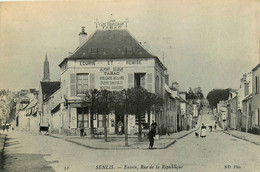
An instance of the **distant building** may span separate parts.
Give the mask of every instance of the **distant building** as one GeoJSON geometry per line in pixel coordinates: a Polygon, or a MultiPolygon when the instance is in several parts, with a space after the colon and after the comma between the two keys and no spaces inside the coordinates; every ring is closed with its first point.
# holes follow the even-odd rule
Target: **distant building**
{"type": "Polygon", "coordinates": [[[253,79],[252,86],[253,84],[252,97],[252,104],[253,116],[253,120],[252,129],[249,131],[259,135],[260,133],[260,62],[257,66],[252,69],[253,75],[253,79]]]}
{"type": "Polygon", "coordinates": [[[238,111],[241,111],[242,115],[241,118],[241,130],[247,132],[249,128],[252,128],[252,89],[252,70],[251,72],[245,73],[241,79],[240,80],[240,87],[238,91],[238,111]]]}
{"type": "Polygon", "coordinates": [[[46,82],[50,81],[50,77],[49,64],[47,57],[47,55],[46,53],[44,64],[44,66],[43,75],[44,73],[42,81],[48,81],[46,82]]]}

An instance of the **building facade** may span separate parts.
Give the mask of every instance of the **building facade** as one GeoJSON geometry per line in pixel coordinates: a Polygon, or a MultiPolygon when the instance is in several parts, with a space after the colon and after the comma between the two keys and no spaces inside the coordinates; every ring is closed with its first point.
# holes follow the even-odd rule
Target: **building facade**
{"type": "Polygon", "coordinates": [[[260,64],[259,64],[254,68],[252,69],[253,77],[253,83],[252,100],[253,120],[252,129],[249,131],[251,132],[259,135],[260,133],[260,64]]]}
{"type": "MultiPolygon", "coordinates": [[[[86,34],[80,34],[80,42],[82,42],[82,36],[85,37],[85,41],[76,49],[76,51],[66,58],[60,63],[61,75],[61,95],[63,103],[67,105],[66,110],[69,120],[68,130],[79,131],[79,123],[83,122],[86,130],[88,131],[90,126],[90,107],[88,103],[84,103],[85,94],[88,90],[95,89],[101,90],[120,91],[124,89],[141,86],[151,92],[164,95],[165,73],[166,69],[157,56],[152,55],[139,44],[127,30],[114,29],[112,30],[98,30],[88,38],[86,34]]],[[[108,129],[109,133],[115,133],[117,128],[116,125],[119,121],[123,121],[124,116],[120,112],[116,112],[108,116],[108,129]]],[[[102,115],[95,115],[94,127],[99,128],[103,128],[102,119],[102,115]]],[[[158,123],[163,120],[163,110],[158,113],[152,113],[152,117],[151,120],[155,120],[158,123]]],[[[137,129],[135,123],[135,117],[130,115],[128,120],[130,124],[130,133],[137,129]]]]}

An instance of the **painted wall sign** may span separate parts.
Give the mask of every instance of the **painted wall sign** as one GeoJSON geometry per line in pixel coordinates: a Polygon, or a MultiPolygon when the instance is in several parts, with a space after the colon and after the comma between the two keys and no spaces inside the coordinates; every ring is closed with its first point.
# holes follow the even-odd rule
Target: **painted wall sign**
{"type": "Polygon", "coordinates": [[[101,90],[105,90],[104,89],[113,91],[118,90],[122,90],[124,85],[124,77],[123,68],[121,67],[103,67],[105,68],[100,68],[100,87],[101,90]]]}

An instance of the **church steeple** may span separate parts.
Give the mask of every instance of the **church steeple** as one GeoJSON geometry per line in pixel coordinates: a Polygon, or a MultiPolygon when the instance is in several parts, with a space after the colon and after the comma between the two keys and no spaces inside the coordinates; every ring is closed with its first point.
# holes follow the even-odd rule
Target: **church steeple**
{"type": "Polygon", "coordinates": [[[46,54],[44,64],[44,74],[42,82],[43,81],[50,81],[50,76],[49,67],[49,63],[47,57],[47,52],[46,54]]]}

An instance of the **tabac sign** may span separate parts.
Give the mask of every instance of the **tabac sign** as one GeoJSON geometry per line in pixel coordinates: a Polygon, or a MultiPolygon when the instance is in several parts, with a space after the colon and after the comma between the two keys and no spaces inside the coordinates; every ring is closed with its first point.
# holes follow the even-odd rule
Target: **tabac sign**
{"type": "Polygon", "coordinates": [[[103,67],[99,70],[100,88],[101,90],[105,90],[104,89],[113,91],[118,90],[122,90],[124,87],[124,75],[123,68],[121,67],[103,67]]]}

